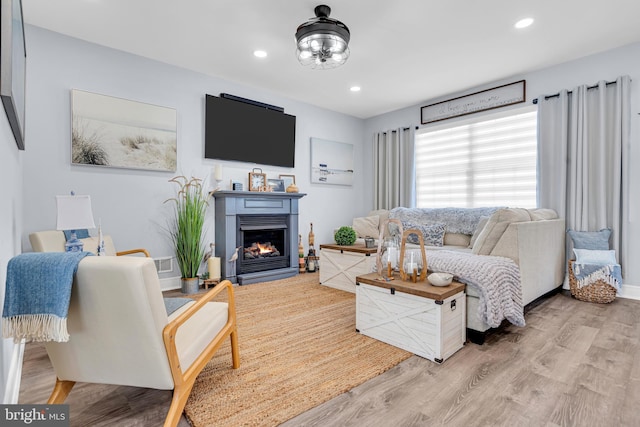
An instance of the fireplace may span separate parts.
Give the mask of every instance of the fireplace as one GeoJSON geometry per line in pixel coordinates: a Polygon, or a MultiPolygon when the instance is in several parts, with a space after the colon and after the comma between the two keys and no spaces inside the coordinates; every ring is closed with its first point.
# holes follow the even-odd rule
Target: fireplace
{"type": "Polygon", "coordinates": [[[298,274],[298,256],[297,251],[298,239],[298,200],[306,195],[302,193],[230,191],[217,191],[212,194],[215,199],[215,255],[221,258],[221,277],[241,285],[290,277],[298,274]]]}
{"type": "Polygon", "coordinates": [[[289,267],[290,263],[288,237],[288,215],[242,215],[237,218],[238,229],[236,242],[238,247],[241,247],[237,264],[237,273],[242,274],[289,267]]]}

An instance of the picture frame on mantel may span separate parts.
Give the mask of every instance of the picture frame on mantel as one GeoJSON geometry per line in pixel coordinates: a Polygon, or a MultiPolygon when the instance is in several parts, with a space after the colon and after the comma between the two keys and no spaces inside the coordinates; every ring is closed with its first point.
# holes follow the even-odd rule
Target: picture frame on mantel
{"type": "Polygon", "coordinates": [[[426,124],[483,111],[526,102],[526,81],[522,80],[516,82],[481,91],[421,107],[421,124],[426,124]]]}
{"type": "Polygon", "coordinates": [[[284,185],[285,191],[291,184],[295,184],[296,182],[295,175],[289,174],[280,174],[279,177],[281,179],[284,181],[284,185]]]}
{"type": "Polygon", "coordinates": [[[283,179],[276,179],[270,178],[267,181],[268,188],[269,186],[272,192],[285,192],[285,188],[284,181],[283,179]]]}
{"type": "Polygon", "coordinates": [[[25,92],[26,70],[26,48],[21,0],[2,0],[0,6],[0,96],[19,151],[25,149],[24,135],[25,131],[25,92]]]}

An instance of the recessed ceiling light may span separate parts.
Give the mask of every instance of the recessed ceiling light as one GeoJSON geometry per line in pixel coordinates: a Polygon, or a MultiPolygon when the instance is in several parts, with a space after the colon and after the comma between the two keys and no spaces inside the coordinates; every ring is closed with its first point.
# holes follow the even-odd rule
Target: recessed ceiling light
{"type": "Polygon", "coordinates": [[[257,50],[255,51],[254,52],[254,56],[258,57],[259,58],[263,58],[267,57],[267,52],[262,50],[257,50]]]}
{"type": "Polygon", "coordinates": [[[357,92],[361,91],[361,87],[359,86],[352,86],[350,89],[350,91],[355,92],[357,92]]]}
{"type": "Polygon", "coordinates": [[[527,27],[531,25],[534,21],[534,19],[532,18],[525,18],[516,22],[514,26],[518,29],[522,29],[527,27]]]}

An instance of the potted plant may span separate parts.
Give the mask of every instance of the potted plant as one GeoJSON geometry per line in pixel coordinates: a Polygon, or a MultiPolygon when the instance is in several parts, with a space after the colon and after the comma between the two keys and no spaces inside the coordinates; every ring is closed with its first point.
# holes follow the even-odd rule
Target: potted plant
{"type": "Polygon", "coordinates": [[[344,245],[349,246],[354,244],[356,240],[356,232],[352,227],[348,226],[341,226],[336,232],[334,236],[335,241],[339,245],[344,245]]]}
{"type": "Polygon", "coordinates": [[[208,205],[208,196],[203,190],[201,180],[193,177],[177,176],[168,181],[178,185],[176,197],[166,200],[174,202],[173,214],[168,227],[169,236],[174,248],[179,269],[181,273],[182,293],[196,293],[199,288],[198,270],[204,258],[203,231],[208,205]]]}

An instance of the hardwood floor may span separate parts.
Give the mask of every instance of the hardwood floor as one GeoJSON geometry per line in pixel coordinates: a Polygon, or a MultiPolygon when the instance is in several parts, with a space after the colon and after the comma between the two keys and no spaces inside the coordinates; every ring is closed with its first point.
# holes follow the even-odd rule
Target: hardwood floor
{"type": "MultiPolygon", "coordinates": [[[[383,374],[287,422],[282,426],[435,426],[640,426],[640,414],[636,406],[640,400],[640,301],[620,299],[605,305],[580,302],[564,294],[557,294],[530,310],[526,315],[527,327],[508,326],[490,335],[483,347],[469,343],[441,365],[414,356],[383,374]]],[[[172,392],[126,387],[78,384],[68,398],[72,426],[152,426],[161,425],[169,405],[172,392]]],[[[29,343],[26,349],[19,403],[42,403],[46,401],[55,379],[43,345],[29,343]]],[[[183,417],[180,426],[189,426],[183,417]]]]}

